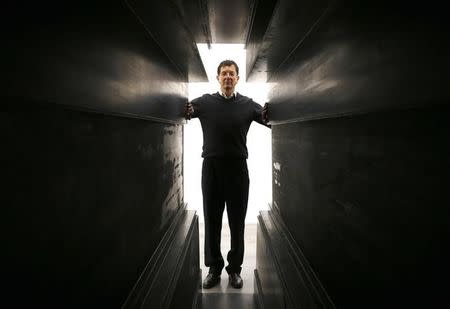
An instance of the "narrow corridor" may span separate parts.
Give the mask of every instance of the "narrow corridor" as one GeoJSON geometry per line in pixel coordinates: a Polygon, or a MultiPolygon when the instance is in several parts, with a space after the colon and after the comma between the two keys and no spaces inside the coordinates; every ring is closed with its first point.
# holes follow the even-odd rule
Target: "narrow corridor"
{"type": "MultiPolygon", "coordinates": [[[[444,1],[363,1],[351,0],[297,1],[293,0],[167,1],[142,0],[61,2],[45,1],[9,1],[3,11],[3,70],[5,76],[1,96],[2,221],[2,308],[119,308],[123,309],[244,308],[296,309],[301,308],[450,308],[449,224],[450,150],[450,21],[444,1]],[[202,145],[189,138],[185,115],[186,103],[211,90],[194,93],[193,89],[212,80],[214,93],[222,87],[217,66],[225,58],[235,61],[233,53],[224,53],[224,44],[238,45],[244,56],[232,81],[250,86],[235,90],[261,104],[267,103],[270,135],[266,141],[251,134],[254,129],[269,130],[256,124],[248,131],[248,143],[250,187],[258,189],[254,199],[249,191],[248,205],[271,205],[259,212],[258,222],[247,226],[242,289],[231,289],[225,270],[217,287],[203,291],[200,282],[209,272],[203,265],[203,211],[187,207],[202,204],[202,198],[191,199],[202,180],[188,178],[184,166],[200,171],[201,167],[184,156],[191,148],[200,164],[202,145]],[[267,169],[264,176],[258,176],[251,171],[267,169]],[[258,182],[271,179],[268,190],[258,182]],[[203,62],[202,51],[212,56],[203,62]],[[264,153],[272,157],[261,162],[264,153]],[[254,84],[258,96],[251,94],[254,84]]],[[[228,105],[217,117],[227,131],[236,125],[229,117],[240,106],[228,105]]],[[[226,257],[230,238],[224,214],[222,253],[226,257]]],[[[257,210],[249,208],[247,218],[256,218],[257,210]]]]}

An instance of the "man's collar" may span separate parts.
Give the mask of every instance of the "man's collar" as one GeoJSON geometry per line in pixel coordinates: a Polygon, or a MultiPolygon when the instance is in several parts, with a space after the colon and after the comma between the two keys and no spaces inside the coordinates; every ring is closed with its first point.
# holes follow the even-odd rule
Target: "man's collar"
{"type": "Polygon", "coordinates": [[[221,96],[227,99],[230,99],[236,97],[237,93],[235,90],[231,95],[231,96],[228,97],[227,95],[220,90],[219,93],[221,96]]]}

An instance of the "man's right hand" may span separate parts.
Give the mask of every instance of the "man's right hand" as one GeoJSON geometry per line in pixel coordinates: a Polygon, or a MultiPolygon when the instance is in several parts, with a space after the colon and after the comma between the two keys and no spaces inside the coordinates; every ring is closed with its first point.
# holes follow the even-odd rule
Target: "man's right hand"
{"type": "Polygon", "coordinates": [[[194,109],[192,103],[188,102],[187,104],[186,102],[185,109],[185,118],[186,120],[190,120],[194,112],[194,109]]]}

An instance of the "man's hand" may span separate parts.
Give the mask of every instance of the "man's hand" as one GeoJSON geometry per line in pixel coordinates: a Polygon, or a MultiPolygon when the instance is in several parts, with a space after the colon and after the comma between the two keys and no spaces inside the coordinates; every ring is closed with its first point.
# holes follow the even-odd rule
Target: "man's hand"
{"type": "Polygon", "coordinates": [[[185,118],[186,120],[190,120],[194,112],[194,109],[192,104],[193,103],[187,102],[185,106],[185,118]]]}
{"type": "Polygon", "coordinates": [[[267,124],[269,120],[268,117],[268,103],[265,103],[265,104],[262,110],[262,120],[264,124],[267,124]]]}

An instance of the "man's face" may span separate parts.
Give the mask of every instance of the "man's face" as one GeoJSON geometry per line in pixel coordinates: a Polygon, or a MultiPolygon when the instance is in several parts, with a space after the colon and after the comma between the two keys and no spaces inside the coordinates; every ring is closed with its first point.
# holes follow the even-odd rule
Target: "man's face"
{"type": "Polygon", "coordinates": [[[233,64],[229,66],[224,66],[220,68],[220,72],[218,76],[217,75],[217,80],[219,81],[221,88],[222,92],[233,92],[237,83],[239,79],[239,76],[237,75],[236,68],[233,64]]]}

